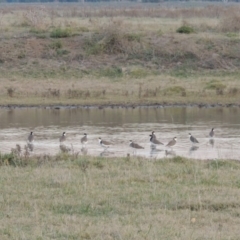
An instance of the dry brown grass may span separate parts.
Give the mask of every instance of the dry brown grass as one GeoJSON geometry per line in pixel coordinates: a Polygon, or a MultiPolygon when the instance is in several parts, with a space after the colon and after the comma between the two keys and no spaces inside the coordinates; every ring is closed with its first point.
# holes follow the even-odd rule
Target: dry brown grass
{"type": "Polygon", "coordinates": [[[240,30],[240,18],[238,9],[235,9],[235,11],[229,12],[227,13],[221,21],[220,24],[220,29],[224,32],[239,32],[240,30]]]}
{"type": "Polygon", "coordinates": [[[208,161],[188,160],[178,157],[158,161],[140,158],[101,158],[82,156],[71,159],[67,154],[60,157],[44,158],[37,161],[30,158],[26,167],[16,167],[4,165],[0,168],[1,197],[0,239],[7,239],[98,239],[207,239],[238,239],[240,222],[239,217],[240,212],[239,197],[240,177],[239,173],[240,167],[239,163],[228,160],[224,161],[208,161]]]}
{"type": "Polygon", "coordinates": [[[128,73],[124,73],[122,77],[113,78],[105,77],[96,78],[90,77],[83,77],[79,79],[71,78],[67,82],[65,78],[55,79],[34,79],[34,84],[32,78],[24,78],[2,79],[0,93],[0,104],[25,104],[29,105],[68,104],[135,104],[172,103],[224,103],[239,103],[240,99],[236,92],[240,88],[240,84],[236,74],[223,76],[224,73],[214,75],[210,74],[206,76],[199,74],[190,74],[180,71],[175,72],[172,76],[165,74],[147,76],[143,73],[134,71],[134,75],[128,76],[128,73]],[[219,95],[217,90],[224,85],[223,94],[219,95]],[[14,89],[14,92],[10,95],[9,91],[14,89]]]}

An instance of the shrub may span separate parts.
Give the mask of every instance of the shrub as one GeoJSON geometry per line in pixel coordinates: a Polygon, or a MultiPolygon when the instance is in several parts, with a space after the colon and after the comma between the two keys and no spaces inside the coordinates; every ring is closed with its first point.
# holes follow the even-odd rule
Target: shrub
{"type": "Polygon", "coordinates": [[[65,29],[61,28],[57,28],[51,31],[53,32],[50,33],[50,37],[53,38],[64,38],[69,37],[73,34],[71,34],[71,30],[68,28],[63,28],[65,29]]]}
{"type": "Polygon", "coordinates": [[[187,34],[194,33],[195,32],[193,28],[189,26],[185,25],[182,26],[175,31],[178,33],[182,33],[187,34]]]}

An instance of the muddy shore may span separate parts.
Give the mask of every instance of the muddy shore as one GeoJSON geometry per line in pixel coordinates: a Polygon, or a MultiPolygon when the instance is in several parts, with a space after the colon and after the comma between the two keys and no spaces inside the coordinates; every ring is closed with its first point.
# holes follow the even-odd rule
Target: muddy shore
{"type": "Polygon", "coordinates": [[[199,103],[157,103],[151,104],[153,103],[149,104],[88,104],[66,104],[50,105],[52,104],[47,105],[43,105],[39,104],[35,105],[21,104],[14,104],[0,105],[0,108],[3,109],[30,108],[36,108],[53,109],[57,109],[74,108],[78,109],[79,108],[97,108],[101,109],[106,108],[139,108],[150,107],[154,108],[175,107],[194,107],[203,108],[230,107],[240,107],[240,104],[234,103],[228,103],[224,104],[220,103],[213,104],[199,103]]]}

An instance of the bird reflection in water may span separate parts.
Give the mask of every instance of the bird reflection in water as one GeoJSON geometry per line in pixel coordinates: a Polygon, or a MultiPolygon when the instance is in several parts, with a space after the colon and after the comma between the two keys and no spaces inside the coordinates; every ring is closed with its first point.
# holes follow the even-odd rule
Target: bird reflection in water
{"type": "Polygon", "coordinates": [[[33,152],[34,148],[34,144],[33,143],[29,143],[28,141],[27,145],[27,149],[28,147],[29,151],[33,152]]]}
{"type": "Polygon", "coordinates": [[[156,147],[154,148],[150,147],[150,157],[157,157],[158,154],[164,150],[157,149],[156,147]]]}
{"type": "Polygon", "coordinates": [[[136,155],[137,151],[137,150],[142,149],[143,149],[145,148],[139,145],[140,144],[135,143],[131,140],[129,141],[129,145],[132,149],[133,147],[133,155],[136,155]]]}
{"type": "Polygon", "coordinates": [[[84,147],[82,149],[81,147],[81,152],[83,155],[87,155],[88,151],[88,149],[84,147]]]}
{"type": "Polygon", "coordinates": [[[172,150],[165,150],[165,154],[166,158],[168,156],[176,156],[176,152],[172,150]]]}
{"type": "Polygon", "coordinates": [[[213,147],[214,147],[215,141],[214,139],[209,139],[209,144],[213,147]]]}
{"type": "Polygon", "coordinates": [[[190,154],[198,150],[199,148],[199,146],[192,145],[194,146],[190,147],[189,151],[189,155],[192,155],[190,154]]]}
{"type": "Polygon", "coordinates": [[[105,149],[98,155],[101,157],[109,156],[110,155],[115,153],[107,151],[106,150],[106,149],[105,149]]]}
{"type": "Polygon", "coordinates": [[[61,151],[61,152],[66,153],[70,152],[71,150],[72,149],[63,144],[60,144],[59,147],[61,151]]]}

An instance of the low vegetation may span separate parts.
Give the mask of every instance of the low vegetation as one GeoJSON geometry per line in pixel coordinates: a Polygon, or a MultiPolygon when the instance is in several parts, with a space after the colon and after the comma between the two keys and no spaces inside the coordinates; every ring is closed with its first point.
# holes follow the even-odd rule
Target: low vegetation
{"type": "Polygon", "coordinates": [[[124,239],[168,239],[238,239],[240,206],[239,202],[240,174],[240,162],[228,160],[204,161],[186,159],[181,157],[168,158],[159,160],[128,156],[124,158],[109,158],[84,156],[68,153],[62,153],[55,156],[33,156],[26,154],[24,149],[20,154],[15,148],[11,154],[0,155],[1,212],[0,225],[0,239],[17,239],[21,238],[30,239],[124,239]]]}
{"type": "Polygon", "coordinates": [[[195,32],[193,28],[189,26],[183,25],[185,26],[182,26],[176,30],[178,33],[188,34],[193,33],[195,32]]]}
{"type": "Polygon", "coordinates": [[[60,28],[55,28],[57,29],[53,29],[50,33],[50,37],[53,38],[63,38],[70,37],[71,35],[71,29],[67,28],[64,29],[60,28]]]}
{"type": "Polygon", "coordinates": [[[102,104],[117,103],[121,104],[163,103],[239,103],[239,98],[236,89],[240,89],[239,78],[240,74],[239,9],[238,5],[206,5],[188,7],[188,3],[179,7],[170,6],[151,4],[144,6],[127,3],[121,7],[117,4],[111,7],[107,5],[91,6],[87,4],[51,5],[17,6],[13,4],[4,6],[0,14],[0,30],[1,36],[0,43],[0,65],[1,75],[0,104],[102,104]]]}

